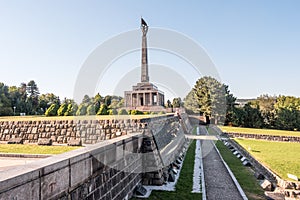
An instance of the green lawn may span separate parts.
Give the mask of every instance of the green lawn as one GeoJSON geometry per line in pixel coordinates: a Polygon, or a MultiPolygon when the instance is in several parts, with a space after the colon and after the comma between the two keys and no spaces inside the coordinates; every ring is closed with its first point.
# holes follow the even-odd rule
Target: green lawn
{"type": "Polygon", "coordinates": [[[0,153],[7,153],[26,154],[60,154],[69,151],[74,150],[79,148],[81,147],[62,146],[47,146],[33,145],[25,144],[27,145],[17,144],[0,144],[0,153]]]}
{"type": "MultiPolygon", "coordinates": [[[[193,184],[193,177],[194,163],[195,153],[196,143],[197,142],[193,141],[190,146],[187,152],[180,174],[180,176],[176,185],[176,191],[152,191],[151,196],[147,199],[152,200],[161,200],[159,199],[168,200],[173,200],[184,199],[189,200],[198,199],[198,200],[202,199],[202,194],[198,193],[191,193],[193,184]]],[[[132,198],[135,199],[139,199],[137,198],[132,198]]]]}
{"type": "Polygon", "coordinates": [[[266,135],[283,136],[296,136],[300,137],[300,132],[298,131],[288,131],[282,130],[264,129],[247,128],[235,127],[223,126],[219,126],[220,129],[224,132],[240,133],[253,134],[262,134],[266,135]]]}
{"type": "Polygon", "coordinates": [[[227,164],[233,173],[247,196],[249,200],[253,200],[264,199],[264,192],[261,187],[260,187],[258,182],[248,167],[243,166],[241,161],[235,156],[232,153],[221,141],[217,141],[216,145],[220,152],[224,160],[227,164]]]}
{"type": "Polygon", "coordinates": [[[298,143],[280,142],[266,141],[246,139],[235,139],[235,141],[241,145],[245,149],[250,152],[250,154],[282,178],[283,178],[288,180],[287,173],[293,174],[300,177],[300,144],[298,143]]]}

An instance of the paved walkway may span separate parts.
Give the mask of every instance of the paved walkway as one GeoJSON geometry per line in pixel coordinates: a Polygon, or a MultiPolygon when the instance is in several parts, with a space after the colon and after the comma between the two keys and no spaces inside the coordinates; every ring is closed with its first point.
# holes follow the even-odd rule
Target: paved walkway
{"type": "Polygon", "coordinates": [[[34,161],[41,159],[42,158],[26,158],[10,157],[0,157],[0,172],[3,171],[13,168],[18,166],[27,164],[34,161]]]}
{"type": "MultiPolygon", "coordinates": [[[[208,200],[241,200],[243,199],[239,192],[230,175],[223,163],[218,153],[214,147],[213,142],[208,140],[201,140],[202,148],[204,175],[206,191],[206,195],[208,200]]],[[[200,129],[200,134],[204,135],[208,134],[206,128],[201,126],[200,129]]]]}

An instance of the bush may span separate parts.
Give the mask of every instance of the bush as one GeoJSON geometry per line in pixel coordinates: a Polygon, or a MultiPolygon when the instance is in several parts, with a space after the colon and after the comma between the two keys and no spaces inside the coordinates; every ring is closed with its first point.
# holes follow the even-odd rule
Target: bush
{"type": "Polygon", "coordinates": [[[87,111],[87,108],[85,104],[80,104],[76,112],[77,117],[78,116],[82,115],[86,115],[87,111]]]}
{"type": "Polygon", "coordinates": [[[68,104],[65,103],[61,104],[61,105],[57,111],[57,115],[60,116],[64,116],[66,111],[67,111],[68,107],[68,104]]]}
{"type": "Polygon", "coordinates": [[[95,115],[96,113],[95,109],[95,105],[91,104],[93,105],[89,105],[87,108],[87,115],[95,115]]]}
{"type": "Polygon", "coordinates": [[[97,115],[108,115],[109,113],[108,114],[108,109],[106,104],[102,104],[100,107],[99,112],[98,110],[97,115]]]}
{"type": "Polygon", "coordinates": [[[116,109],[114,108],[112,109],[111,109],[107,112],[109,112],[109,115],[117,115],[118,113],[116,109]]]}
{"type": "Polygon", "coordinates": [[[60,107],[56,104],[51,104],[51,106],[46,110],[45,115],[46,116],[56,116],[57,115],[57,111],[59,108],[60,107]]]}
{"type": "Polygon", "coordinates": [[[145,115],[149,115],[151,113],[147,111],[146,111],[142,113],[145,115]]]}
{"type": "Polygon", "coordinates": [[[118,113],[118,115],[128,115],[128,112],[124,109],[120,109],[118,113]]]}
{"type": "Polygon", "coordinates": [[[137,110],[133,110],[129,113],[132,115],[142,115],[145,114],[141,111],[137,110]]]}
{"type": "Polygon", "coordinates": [[[159,111],[161,112],[157,113],[161,115],[166,114],[164,111],[159,111]]]}

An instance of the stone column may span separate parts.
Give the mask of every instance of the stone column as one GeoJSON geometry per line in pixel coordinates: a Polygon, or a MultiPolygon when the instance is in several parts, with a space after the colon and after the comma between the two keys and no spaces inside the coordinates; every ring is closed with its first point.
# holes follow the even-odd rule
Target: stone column
{"type": "Polygon", "coordinates": [[[150,101],[150,106],[154,105],[153,104],[153,96],[151,91],[149,94],[149,98],[150,100],[149,103],[150,101]]]}
{"type": "Polygon", "coordinates": [[[143,103],[145,107],[146,105],[146,96],[144,91],[143,96],[143,103]]]}

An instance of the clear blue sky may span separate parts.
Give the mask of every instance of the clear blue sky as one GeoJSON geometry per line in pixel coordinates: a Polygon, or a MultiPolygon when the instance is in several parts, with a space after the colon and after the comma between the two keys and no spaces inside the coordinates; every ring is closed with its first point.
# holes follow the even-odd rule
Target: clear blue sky
{"type": "MultiPolygon", "coordinates": [[[[300,96],[299,82],[300,66],[300,1],[294,0],[285,1],[263,0],[242,1],[238,0],[200,1],[143,1],[139,0],[121,1],[86,1],[64,0],[32,1],[0,0],[0,81],[6,84],[19,86],[21,82],[27,82],[32,79],[36,81],[41,93],[53,92],[62,98],[66,97],[72,98],[76,78],[82,65],[92,51],[103,42],[120,33],[139,28],[141,15],[145,18],[150,27],[157,27],[171,29],[182,33],[193,39],[205,49],[215,64],[222,81],[230,86],[230,90],[239,98],[250,98],[265,94],[277,95],[279,94],[300,96]]],[[[138,53],[128,58],[136,59],[136,64],[140,63],[140,54],[138,53]]],[[[154,61],[159,54],[150,52],[149,61],[154,61]]],[[[103,88],[108,88],[111,83],[107,82],[101,83],[103,88]]],[[[104,95],[110,92],[103,89],[100,93],[104,95]]]]}

